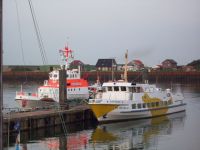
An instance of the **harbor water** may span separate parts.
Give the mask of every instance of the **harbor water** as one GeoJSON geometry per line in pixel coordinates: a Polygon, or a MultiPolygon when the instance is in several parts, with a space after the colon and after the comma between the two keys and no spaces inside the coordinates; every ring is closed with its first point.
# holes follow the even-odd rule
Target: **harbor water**
{"type": "MultiPolygon", "coordinates": [[[[175,84],[171,85],[167,84],[160,84],[159,86],[163,88],[171,88],[175,92],[179,91],[183,92],[187,104],[185,112],[175,113],[175,114],[159,117],[149,119],[135,120],[124,122],[112,123],[99,125],[88,122],[72,124],[67,124],[67,132],[66,137],[62,129],[62,126],[59,126],[48,128],[28,131],[20,133],[20,150],[95,150],[129,150],[127,149],[138,150],[200,150],[200,118],[199,120],[200,113],[200,85],[188,84],[175,84]]],[[[4,107],[18,107],[17,103],[14,101],[15,93],[21,89],[20,83],[3,83],[3,93],[4,107]]],[[[16,150],[16,140],[17,134],[15,133],[4,136],[4,150],[16,150]]],[[[24,83],[22,88],[27,91],[36,91],[38,86],[42,83],[24,83]]]]}

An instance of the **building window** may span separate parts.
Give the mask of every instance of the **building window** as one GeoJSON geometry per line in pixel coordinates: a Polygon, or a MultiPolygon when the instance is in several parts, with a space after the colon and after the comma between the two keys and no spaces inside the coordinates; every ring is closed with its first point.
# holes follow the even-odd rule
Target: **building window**
{"type": "Polygon", "coordinates": [[[146,103],[144,103],[142,104],[143,108],[146,108],[146,103]]]}

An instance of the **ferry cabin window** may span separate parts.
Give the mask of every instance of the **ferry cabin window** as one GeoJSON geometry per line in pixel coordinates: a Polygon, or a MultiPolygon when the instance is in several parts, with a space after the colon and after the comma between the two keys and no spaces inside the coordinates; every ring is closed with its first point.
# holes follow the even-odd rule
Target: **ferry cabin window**
{"type": "Polygon", "coordinates": [[[151,103],[147,103],[147,107],[150,108],[151,107],[151,103]]]}
{"type": "Polygon", "coordinates": [[[121,91],[126,91],[126,87],[124,86],[122,86],[121,89],[121,91]]]}
{"type": "Polygon", "coordinates": [[[133,92],[133,87],[129,87],[128,90],[129,88],[129,92],[133,92]]]}
{"type": "Polygon", "coordinates": [[[106,88],[104,87],[102,87],[102,91],[105,92],[106,92],[106,88]]]}
{"type": "Polygon", "coordinates": [[[132,104],[132,109],[136,109],[136,104],[132,104]]]}
{"type": "Polygon", "coordinates": [[[143,103],[142,106],[144,108],[146,108],[146,103],[143,103]]]}
{"type": "Polygon", "coordinates": [[[159,106],[159,102],[156,102],[156,107],[158,107],[159,106]]]}
{"type": "Polygon", "coordinates": [[[141,103],[138,103],[137,105],[138,109],[141,109],[141,103]]]}
{"type": "Polygon", "coordinates": [[[108,91],[112,91],[112,87],[107,87],[108,91]]]}
{"type": "Polygon", "coordinates": [[[117,86],[115,86],[114,89],[114,91],[119,91],[119,87],[117,86]]]}
{"type": "Polygon", "coordinates": [[[155,103],[154,102],[151,103],[153,108],[154,106],[155,108],[155,103]]]}

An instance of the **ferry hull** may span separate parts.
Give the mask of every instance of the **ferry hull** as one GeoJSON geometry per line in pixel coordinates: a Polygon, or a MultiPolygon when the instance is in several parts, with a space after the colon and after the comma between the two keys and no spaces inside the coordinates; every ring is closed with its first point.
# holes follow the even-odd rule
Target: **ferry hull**
{"type": "Polygon", "coordinates": [[[185,108],[186,104],[184,103],[182,104],[176,105],[166,108],[158,108],[146,110],[142,110],[126,111],[122,111],[114,110],[110,112],[103,116],[97,118],[97,120],[101,123],[111,122],[122,121],[128,120],[141,119],[154,117],[166,115],[175,113],[185,111],[185,108]]]}

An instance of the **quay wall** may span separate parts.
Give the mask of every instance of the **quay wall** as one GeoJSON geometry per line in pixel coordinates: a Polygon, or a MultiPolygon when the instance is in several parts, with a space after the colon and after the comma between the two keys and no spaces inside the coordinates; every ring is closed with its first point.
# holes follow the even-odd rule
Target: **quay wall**
{"type": "MultiPolygon", "coordinates": [[[[149,82],[154,82],[152,83],[161,82],[165,82],[184,83],[200,83],[200,73],[199,71],[191,72],[183,72],[179,71],[169,72],[156,71],[152,71],[147,74],[149,82]]],[[[23,72],[17,71],[19,72],[14,71],[10,71],[8,72],[3,72],[3,81],[40,81],[47,80],[48,78],[48,72],[23,72]]],[[[91,82],[96,82],[97,78],[98,76],[101,82],[112,80],[112,72],[110,71],[101,71],[86,72],[86,71],[81,73],[82,77],[86,79],[91,82]]],[[[143,72],[128,72],[128,79],[129,81],[142,82],[142,80],[143,72]]],[[[123,75],[123,72],[119,71],[115,72],[114,73],[114,79],[116,80],[120,80],[122,75],[123,75]]]]}

